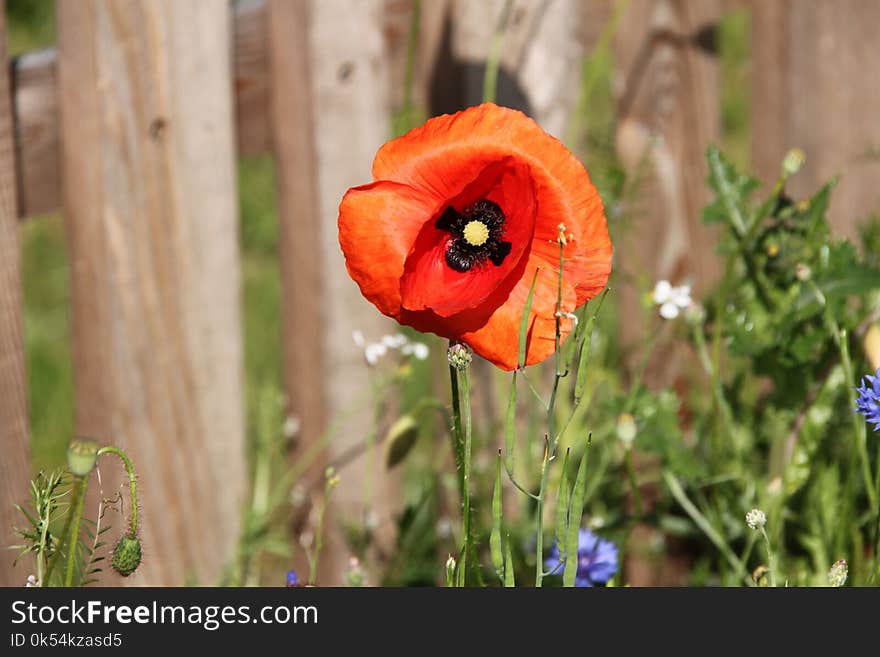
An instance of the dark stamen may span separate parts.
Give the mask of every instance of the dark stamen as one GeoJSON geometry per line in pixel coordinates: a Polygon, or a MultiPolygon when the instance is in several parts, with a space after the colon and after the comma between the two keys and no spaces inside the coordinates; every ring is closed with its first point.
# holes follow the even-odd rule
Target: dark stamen
{"type": "Polygon", "coordinates": [[[512,243],[500,239],[504,236],[505,215],[496,203],[486,200],[481,200],[468,207],[461,214],[450,205],[435,222],[435,227],[451,234],[453,238],[449,243],[445,256],[446,264],[454,270],[461,273],[467,272],[476,265],[483,265],[487,260],[495,266],[500,266],[512,250],[512,243]],[[478,222],[484,225],[488,235],[484,242],[477,244],[469,242],[465,237],[465,227],[472,222],[478,222]]]}

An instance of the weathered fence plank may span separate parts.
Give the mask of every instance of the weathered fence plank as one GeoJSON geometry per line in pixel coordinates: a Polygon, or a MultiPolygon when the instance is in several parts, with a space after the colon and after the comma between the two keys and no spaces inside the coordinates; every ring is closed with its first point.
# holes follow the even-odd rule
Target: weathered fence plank
{"type": "MultiPolygon", "coordinates": [[[[16,146],[18,153],[19,216],[23,218],[57,210],[60,205],[59,161],[57,49],[48,49],[22,55],[13,62],[12,71],[16,124],[16,146]]],[[[239,156],[256,155],[270,150],[268,110],[266,15],[265,0],[247,0],[237,4],[234,13],[234,84],[236,103],[236,130],[239,156]]]]}
{"type": "MultiPolygon", "coordinates": [[[[373,155],[389,135],[391,121],[388,88],[388,70],[382,31],[382,0],[366,0],[355,3],[344,0],[312,0],[309,42],[312,77],[313,129],[315,140],[320,216],[320,241],[317,247],[320,257],[321,309],[316,317],[299,316],[299,323],[309,321],[320,322],[321,342],[311,348],[323,350],[323,371],[301,373],[302,382],[311,377],[312,385],[323,386],[327,418],[334,418],[336,431],[330,447],[331,459],[368,439],[374,411],[369,407],[353,412],[370,388],[371,373],[365,364],[362,350],[352,340],[352,330],[359,329],[370,339],[377,339],[392,326],[372,305],[365,301],[346,271],[338,243],[337,222],[339,201],[349,187],[369,182],[373,155]]],[[[334,494],[335,522],[329,539],[337,545],[326,561],[322,558],[322,581],[326,583],[338,582],[345,564],[341,523],[362,520],[364,512],[374,516],[377,523],[375,537],[387,547],[394,532],[394,513],[398,506],[395,475],[370,469],[381,466],[381,458],[351,462],[342,474],[342,481],[334,494]]],[[[295,174],[312,164],[303,161],[285,175],[295,174]]]]}
{"type": "MultiPolygon", "coordinates": [[[[327,426],[328,389],[324,383],[333,379],[326,375],[324,339],[326,317],[325,313],[321,234],[325,229],[319,196],[312,78],[310,64],[311,7],[308,2],[289,2],[285,0],[269,0],[268,23],[271,134],[276,164],[277,203],[279,222],[279,250],[282,292],[282,320],[283,374],[289,413],[297,419],[296,457],[300,457],[319,441],[327,426]]],[[[324,555],[324,564],[330,563],[339,576],[345,557],[335,536],[324,555]]],[[[322,490],[321,474],[327,458],[318,458],[306,475],[317,482],[316,490],[322,490]]]]}
{"type": "Polygon", "coordinates": [[[16,554],[5,547],[15,543],[12,529],[13,525],[21,525],[23,518],[14,510],[13,503],[25,503],[28,498],[28,482],[30,475],[24,346],[23,341],[23,304],[20,274],[20,257],[17,212],[12,110],[8,75],[6,44],[5,2],[0,0],[0,103],[0,452],[2,456],[0,460],[0,586],[22,585],[28,574],[20,568],[14,571],[12,565],[16,554]]]}
{"type": "Polygon", "coordinates": [[[189,579],[212,585],[235,550],[245,478],[242,400],[242,360],[231,77],[229,62],[231,27],[229,4],[222,0],[191,2],[131,0],[62,0],[58,4],[61,171],[71,270],[77,432],[128,448],[142,477],[144,563],[133,579],[139,584],[180,585],[189,579]]]}
{"type": "Polygon", "coordinates": [[[799,147],[805,151],[806,162],[801,172],[790,181],[790,192],[799,198],[811,194],[831,177],[840,175],[840,182],[833,192],[829,215],[836,230],[850,237],[855,237],[857,221],[880,209],[880,194],[877,183],[880,172],[880,87],[880,43],[875,36],[880,20],[880,3],[860,0],[815,0],[811,2],[752,2],[753,83],[752,102],[752,155],[757,170],[763,179],[771,180],[779,175],[781,160],[788,148],[799,147]]]}

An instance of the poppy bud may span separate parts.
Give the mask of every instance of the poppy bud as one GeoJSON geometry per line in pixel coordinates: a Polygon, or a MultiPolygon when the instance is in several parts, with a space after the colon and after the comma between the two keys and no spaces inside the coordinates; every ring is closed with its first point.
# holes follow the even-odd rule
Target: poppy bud
{"type": "Polygon", "coordinates": [[[142,556],[142,548],[139,540],[135,535],[128,534],[120,538],[114,549],[111,563],[113,567],[118,573],[124,577],[131,575],[138,567],[141,562],[142,556]]]}
{"type": "Polygon", "coordinates": [[[98,443],[88,440],[76,440],[71,442],[67,450],[67,462],[68,468],[72,474],[78,477],[85,477],[93,470],[96,465],[99,447],[98,443]]]}
{"type": "Polygon", "coordinates": [[[472,354],[470,348],[466,345],[462,343],[455,343],[449,347],[448,354],[448,361],[456,370],[463,370],[468,367],[472,360],[472,354]]]}

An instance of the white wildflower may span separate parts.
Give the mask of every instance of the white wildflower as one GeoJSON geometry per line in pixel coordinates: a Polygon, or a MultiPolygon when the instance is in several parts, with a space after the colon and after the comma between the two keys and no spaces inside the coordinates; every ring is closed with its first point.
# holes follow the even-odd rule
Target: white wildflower
{"type": "Polygon", "coordinates": [[[659,280],[655,286],[653,293],[653,299],[654,303],[660,306],[659,314],[665,319],[669,320],[677,318],[681,312],[692,304],[691,293],[691,286],[687,284],[676,286],[672,286],[668,280],[659,280]]]}
{"type": "Polygon", "coordinates": [[[367,362],[371,366],[375,366],[378,362],[379,359],[387,353],[387,346],[381,343],[369,343],[364,350],[364,356],[367,362]]]}
{"type": "Polygon", "coordinates": [[[35,575],[31,574],[27,578],[25,585],[25,587],[39,587],[39,583],[35,575]]]}
{"type": "Polygon", "coordinates": [[[748,512],[745,517],[747,524],[752,530],[757,530],[762,529],[765,525],[767,520],[766,515],[762,510],[755,508],[748,512]]]}

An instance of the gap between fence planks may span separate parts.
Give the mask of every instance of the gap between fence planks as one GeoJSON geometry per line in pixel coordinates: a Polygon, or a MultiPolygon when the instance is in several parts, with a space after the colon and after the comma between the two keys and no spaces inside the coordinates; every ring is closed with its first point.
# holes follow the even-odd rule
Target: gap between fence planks
{"type": "MultiPolygon", "coordinates": [[[[178,2],[171,0],[62,0],[58,1],[61,162],[65,220],[70,261],[77,434],[120,445],[128,451],[140,476],[144,561],[130,583],[156,585],[215,584],[234,554],[239,531],[245,476],[240,287],[232,83],[228,61],[231,39],[230,12],[226,1],[178,2]]],[[[121,468],[109,459],[101,464],[105,495],[113,497],[121,468]]],[[[123,523],[114,516],[114,530],[123,523]]]]}
{"type": "MultiPolygon", "coordinates": [[[[25,53],[14,60],[11,67],[14,96],[16,145],[18,156],[18,216],[23,218],[55,211],[60,207],[58,96],[57,48],[25,53]]],[[[266,0],[245,0],[234,7],[234,38],[231,43],[234,71],[234,86],[236,109],[237,154],[242,157],[270,151],[268,68],[268,43],[266,37],[266,0]]]]}
{"type": "MultiPolygon", "coordinates": [[[[30,572],[25,572],[25,566],[14,570],[12,565],[17,553],[5,548],[17,542],[12,531],[13,525],[23,526],[24,518],[14,509],[13,502],[23,504],[28,498],[28,483],[30,476],[24,345],[23,340],[23,315],[17,213],[13,135],[10,89],[6,65],[0,68],[0,455],[0,568],[0,586],[22,586],[30,572]]],[[[6,30],[4,1],[0,0],[0,62],[6,62],[6,30]]]]}

